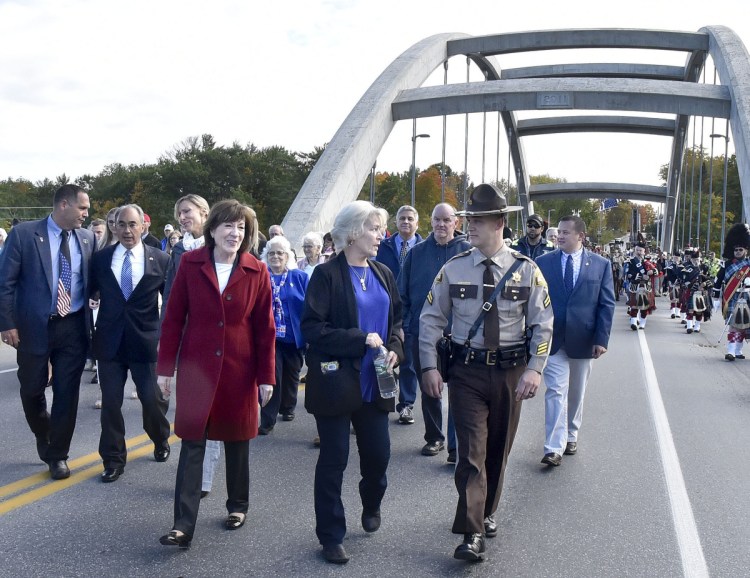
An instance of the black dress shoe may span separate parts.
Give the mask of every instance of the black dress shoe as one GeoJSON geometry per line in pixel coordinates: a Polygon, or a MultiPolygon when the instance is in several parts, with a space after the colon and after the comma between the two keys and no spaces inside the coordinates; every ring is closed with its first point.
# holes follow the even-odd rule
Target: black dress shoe
{"type": "Polygon", "coordinates": [[[45,456],[46,458],[46,453],[49,447],[49,440],[47,436],[39,435],[36,438],[36,446],[39,458],[46,463],[45,456]]]}
{"type": "Polygon", "coordinates": [[[230,530],[235,530],[241,528],[245,523],[246,519],[246,515],[243,513],[234,513],[229,515],[225,521],[225,527],[230,530]]]}
{"type": "Polygon", "coordinates": [[[421,454],[427,456],[434,456],[444,449],[444,442],[439,440],[430,442],[424,445],[421,451],[421,454]]]}
{"type": "Polygon", "coordinates": [[[177,546],[182,549],[186,549],[190,547],[192,537],[176,530],[172,530],[167,534],[161,537],[159,541],[162,545],[169,546],[177,546]]]}
{"type": "Polygon", "coordinates": [[[201,492],[200,499],[204,499],[206,497],[210,494],[210,491],[202,490],[201,492]]]}
{"type": "Polygon", "coordinates": [[[630,326],[631,330],[636,331],[638,328],[636,324],[632,323],[631,324],[630,326]]]}
{"type": "Polygon", "coordinates": [[[496,536],[498,532],[498,525],[495,519],[495,514],[489,516],[484,519],[485,536],[491,538],[496,536]]]}
{"type": "Polygon", "coordinates": [[[124,471],[124,467],[106,467],[101,476],[101,481],[105,483],[109,483],[117,481],[124,471]]]}
{"type": "Polygon", "coordinates": [[[454,552],[454,558],[456,559],[468,561],[483,561],[484,557],[483,554],[485,551],[485,541],[484,536],[480,533],[468,533],[464,535],[464,540],[462,544],[458,546],[454,552]]]}
{"type": "Polygon", "coordinates": [[[68,466],[65,460],[53,460],[48,462],[49,471],[52,479],[57,480],[67,479],[70,475],[70,471],[68,466]]]}
{"type": "Polygon", "coordinates": [[[154,452],[154,457],[156,462],[166,462],[171,454],[171,449],[168,444],[165,448],[156,449],[154,452]]]}
{"type": "Polygon", "coordinates": [[[451,464],[455,464],[457,460],[456,450],[455,449],[453,450],[449,450],[447,459],[447,463],[451,464]]]}
{"type": "Polygon", "coordinates": [[[575,455],[577,451],[577,442],[568,442],[566,445],[564,452],[565,455],[575,455]]]}
{"type": "Polygon", "coordinates": [[[725,360],[732,361],[736,360],[735,359],[735,357],[733,354],[729,353],[728,353],[726,354],[725,355],[725,360]]]}
{"type": "Polygon", "coordinates": [[[736,359],[740,360],[744,360],[745,358],[745,356],[744,355],[740,353],[735,356],[736,359]]]}
{"type": "Polygon", "coordinates": [[[380,527],[381,523],[381,517],[380,510],[378,510],[373,512],[363,511],[361,519],[363,529],[367,532],[370,533],[377,531],[380,527]]]}
{"type": "Polygon", "coordinates": [[[261,426],[259,426],[258,431],[258,435],[266,435],[270,434],[273,430],[274,426],[267,427],[261,426]]]}
{"type": "Polygon", "coordinates": [[[282,420],[285,421],[290,422],[288,421],[293,421],[295,417],[295,414],[292,412],[287,412],[289,413],[282,414],[282,420]]]}
{"type": "Polygon", "coordinates": [[[324,557],[328,562],[336,564],[344,564],[349,561],[349,557],[341,543],[329,546],[324,546],[322,552],[324,557]]]}
{"type": "Polygon", "coordinates": [[[562,461],[562,455],[555,453],[546,453],[541,461],[542,464],[553,466],[560,466],[562,461]]]}

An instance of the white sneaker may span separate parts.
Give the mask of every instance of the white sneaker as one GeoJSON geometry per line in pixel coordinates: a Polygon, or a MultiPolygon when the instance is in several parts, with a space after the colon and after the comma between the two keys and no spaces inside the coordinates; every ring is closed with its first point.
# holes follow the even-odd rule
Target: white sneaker
{"type": "Polygon", "coordinates": [[[407,406],[400,411],[399,416],[399,420],[398,420],[400,424],[414,424],[413,409],[407,406]]]}

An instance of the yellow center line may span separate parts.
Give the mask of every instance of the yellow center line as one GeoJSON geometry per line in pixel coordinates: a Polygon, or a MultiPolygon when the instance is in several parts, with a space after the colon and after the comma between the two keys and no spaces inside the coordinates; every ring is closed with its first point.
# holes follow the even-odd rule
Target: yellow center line
{"type": "MultiPolygon", "coordinates": [[[[0,487],[0,500],[28,489],[45,482],[52,482],[47,471],[37,473],[12,483],[0,487]]],[[[97,451],[68,461],[69,469],[75,470],[97,462],[101,459],[97,451]]],[[[129,450],[142,444],[150,441],[146,433],[134,437],[126,441],[126,448],[129,450]]],[[[129,452],[128,457],[135,458],[144,455],[150,451],[153,451],[153,444],[148,444],[144,453],[140,453],[143,448],[129,452]]],[[[178,440],[177,436],[172,436],[169,440],[170,444],[178,440]]],[[[58,480],[53,482],[56,486],[61,485],[62,481],[58,480]]],[[[73,479],[76,474],[72,474],[67,480],[73,479]]],[[[3,513],[2,508],[3,503],[0,507],[0,515],[3,513]]],[[[66,484],[62,487],[68,487],[72,484],[66,484]]],[[[174,426],[170,424],[172,432],[174,426]]],[[[96,468],[102,465],[97,463],[96,468]]]]}
{"type": "MultiPolygon", "coordinates": [[[[98,475],[104,470],[102,464],[96,464],[71,474],[69,478],[62,480],[53,481],[46,477],[49,483],[34,489],[1,503],[0,504],[0,516],[41,499],[54,494],[98,475]]],[[[153,444],[147,444],[129,453],[128,456],[131,460],[144,456],[152,452],[154,448],[153,444]]],[[[169,438],[170,444],[175,442],[179,439],[176,435],[169,438]]],[[[78,458],[81,460],[85,458],[78,458]]]]}

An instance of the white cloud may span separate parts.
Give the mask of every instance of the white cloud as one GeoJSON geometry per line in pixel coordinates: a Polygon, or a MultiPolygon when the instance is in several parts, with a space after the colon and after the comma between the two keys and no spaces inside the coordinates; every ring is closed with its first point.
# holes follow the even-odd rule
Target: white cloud
{"type": "MultiPolygon", "coordinates": [[[[329,140],[365,90],[392,60],[419,40],[435,33],[457,31],[476,34],[559,28],[628,27],[693,31],[714,21],[726,21],[750,45],[750,24],[737,16],[746,12],[741,0],[715,1],[708,12],[700,1],[658,2],[639,0],[605,9],[600,2],[512,4],[493,0],[443,1],[335,0],[264,3],[222,0],[100,2],[83,0],[34,0],[26,2],[0,2],[0,176],[38,178],[99,172],[105,164],[154,162],[158,156],[188,136],[211,132],[220,144],[252,142],[259,146],[282,145],[292,150],[309,151],[329,140]]],[[[668,161],[669,143],[663,138],[564,135],[526,139],[530,171],[577,180],[617,180],[658,185],[658,167],[668,161]]],[[[407,170],[411,159],[411,122],[398,124],[377,162],[380,170],[407,170]]],[[[433,136],[419,141],[417,166],[440,162],[442,119],[420,120],[420,130],[433,136]]],[[[463,117],[448,119],[449,165],[463,170],[463,117]]],[[[474,182],[481,180],[481,114],[471,118],[469,171],[474,182]]],[[[493,179],[497,170],[496,115],[489,115],[485,175],[493,179]]],[[[572,55],[543,53],[505,58],[502,66],[564,61],[572,55]]],[[[459,60],[452,60],[449,73],[451,83],[461,81],[466,72],[459,60]]],[[[507,149],[501,136],[499,176],[507,174],[507,149]]],[[[666,53],[657,56],[677,65],[684,63],[683,55],[666,53]]],[[[442,71],[429,82],[442,83],[442,71]]]]}

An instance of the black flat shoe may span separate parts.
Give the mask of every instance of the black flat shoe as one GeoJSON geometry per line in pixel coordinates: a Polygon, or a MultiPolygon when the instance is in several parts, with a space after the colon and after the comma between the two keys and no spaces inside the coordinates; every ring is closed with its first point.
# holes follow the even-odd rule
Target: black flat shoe
{"type": "Polygon", "coordinates": [[[494,515],[488,516],[484,520],[485,537],[492,538],[496,536],[498,532],[498,526],[494,515]]]}
{"type": "Polygon", "coordinates": [[[483,535],[479,533],[468,533],[464,535],[464,540],[462,544],[458,546],[454,552],[454,558],[456,559],[474,562],[484,561],[485,544],[485,540],[483,535]]]}
{"type": "Polygon", "coordinates": [[[182,549],[186,549],[190,547],[192,537],[176,530],[172,530],[167,534],[161,537],[159,541],[162,545],[169,546],[177,546],[182,549]]]}
{"type": "Polygon", "coordinates": [[[543,456],[541,463],[546,465],[553,466],[560,466],[562,461],[562,455],[555,453],[548,453],[543,456]]]}
{"type": "Polygon", "coordinates": [[[372,512],[363,511],[361,518],[362,527],[366,532],[371,533],[376,531],[380,528],[381,522],[381,517],[380,510],[372,512]]]}
{"type": "Polygon", "coordinates": [[[156,462],[166,462],[170,456],[171,450],[168,444],[165,448],[156,449],[154,452],[154,457],[156,462]]]}
{"type": "Polygon", "coordinates": [[[68,466],[65,460],[52,460],[48,462],[48,466],[51,478],[55,480],[60,480],[65,479],[70,477],[70,471],[68,466]]]}
{"type": "Polygon", "coordinates": [[[225,527],[229,530],[235,530],[241,528],[245,523],[246,519],[246,515],[242,513],[233,513],[228,516],[225,522],[225,527]]]}
{"type": "Polygon", "coordinates": [[[106,467],[100,477],[103,483],[109,483],[117,481],[124,471],[124,467],[106,467]]]}
{"type": "Polygon", "coordinates": [[[200,499],[203,499],[207,497],[210,493],[210,491],[202,490],[200,499]]]}
{"type": "Polygon", "coordinates": [[[349,561],[349,557],[341,543],[329,546],[324,546],[322,552],[324,557],[328,562],[336,564],[345,564],[349,561]]]}
{"type": "Polygon", "coordinates": [[[567,442],[564,452],[565,455],[575,455],[577,451],[577,442],[567,442]]]}

